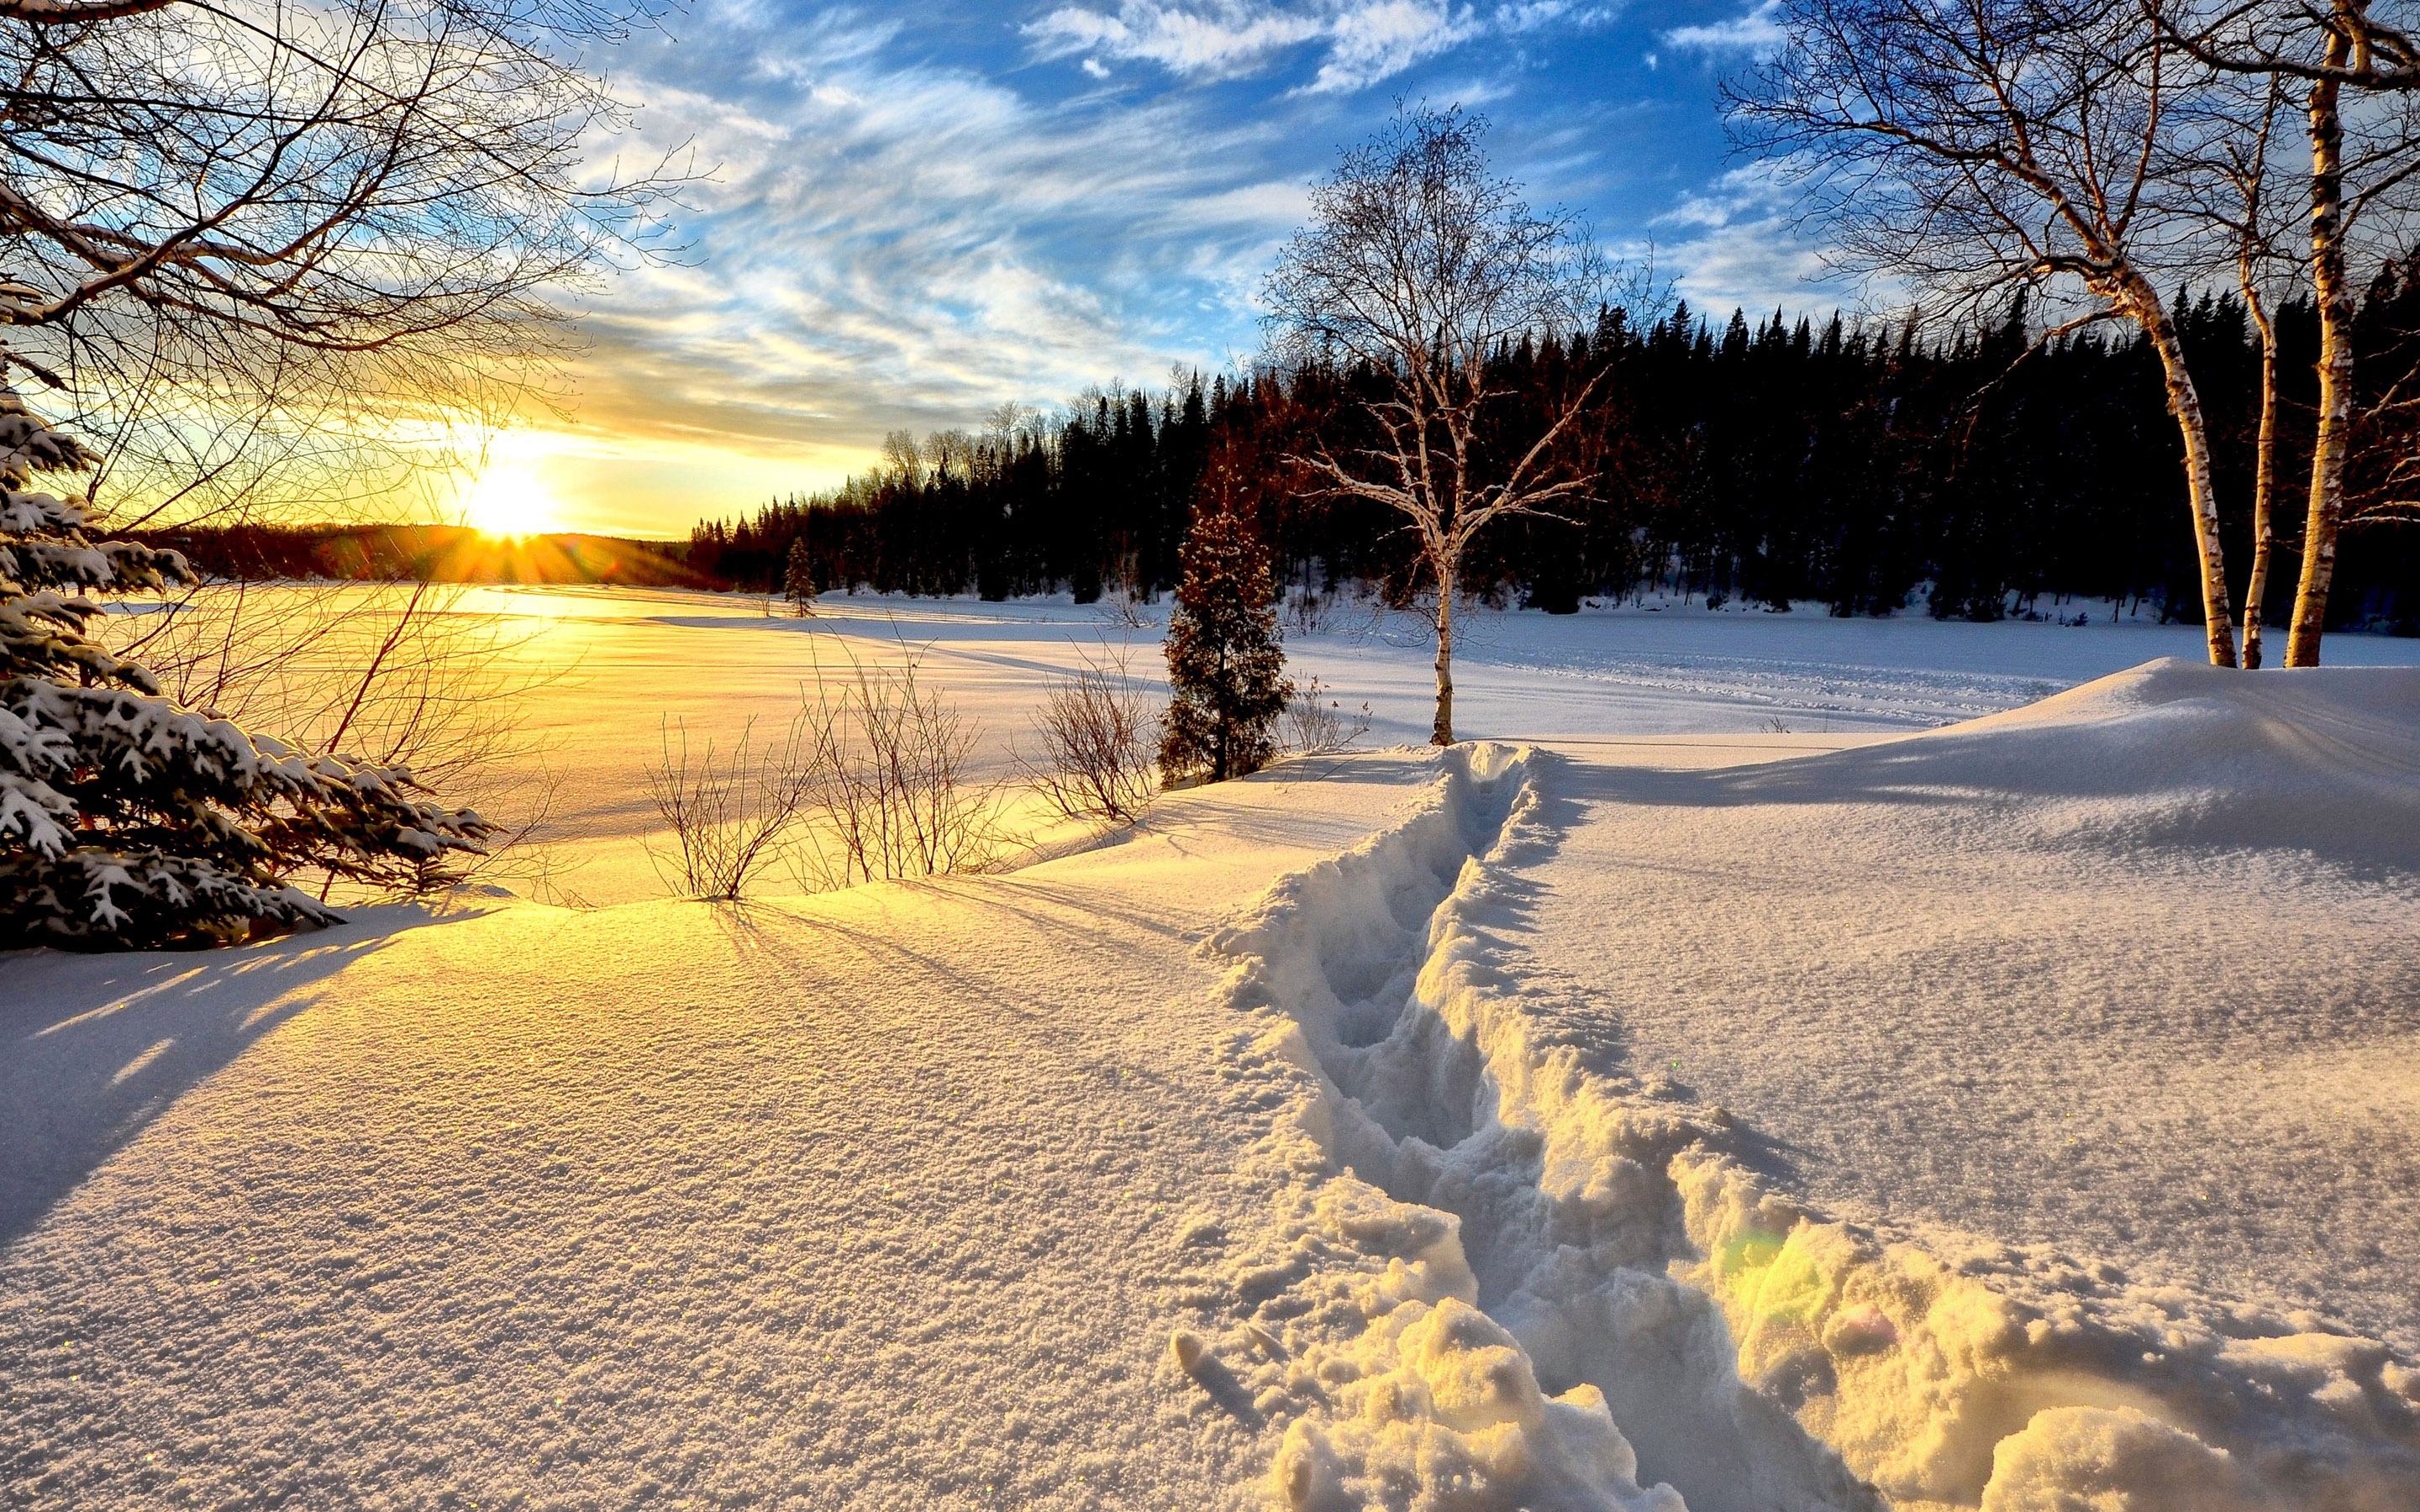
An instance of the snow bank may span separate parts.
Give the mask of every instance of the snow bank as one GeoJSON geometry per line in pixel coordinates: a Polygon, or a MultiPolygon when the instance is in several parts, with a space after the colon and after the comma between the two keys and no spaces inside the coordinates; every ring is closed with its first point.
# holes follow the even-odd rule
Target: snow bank
{"type": "MultiPolygon", "coordinates": [[[[1304,1506],[1672,1505],[1677,1486],[1696,1510],[1900,1505],[2015,1507],[2408,1509],[2420,1476],[2420,1374],[2378,1343],[2056,1256],[1941,1232],[1890,1234],[1843,1222],[1768,1187],[1746,1157],[1757,1133],[1563,1028],[1544,999],[1580,988],[1528,980],[1512,943],[1530,926],[1530,868],[1559,842],[1553,758],[1531,750],[1466,748],[1407,824],[1281,883],[1206,947],[1230,961],[1229,998],[1251,1025],[1231,1046],[1229,1080],[1239,1102],[1280,1113],[1262,1155],[1289,1211],[1280,1250],[1236,1258],[1222,1293],[1197,1297],[1238,1384],[1276,1435],[1270,1501],[1304,1506]]],[[[2410,782],[2420,676],[2242,678],[2162,662],[1985,724],[1759,771],[1764,792],[1885,792],[1965,801],[1985,825],[1996,793],[2048,795],[2021,816],[2042,846],[2232,845],[2291,835],[2348,867],[2397,863],[2420,839],[2410,782]]]]}
{"type": "Polygon", "coordinates": [[[1844,802],[1891,797],[1939,802],[1966,810],[2006,844],[2009,819],[2020,819],[2036,849],[2084,846],[2128,855],[2151,847],[2297,850],[2341,867],[2420,870],[2420,669],[2326,668],[2249,674],[2168,657],[2091,682],[2032,704],[1900,741],[1769,766],[1742,779],[1741,795],[1770,801],[1844,802]]]}

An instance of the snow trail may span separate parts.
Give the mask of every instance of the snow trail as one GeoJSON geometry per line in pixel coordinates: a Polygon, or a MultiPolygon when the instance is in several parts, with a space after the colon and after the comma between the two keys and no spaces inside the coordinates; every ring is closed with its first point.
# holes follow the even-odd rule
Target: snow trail
{"type": "Polygon", "coordinates": [[[1554,851],[1569,814],[1552,792],[1556,758],[1529,748],[1460,748],[1418,813],[1402,825],[1280,883],[1206,946],[1230,963],[1229,999],[1253,1025],[1231,1048],[1230,1079],[1251,1106],[1282,1110],[1262,1155],[1286,1213],[1276,1250],[1236,1263],[1226,1294],[1195,1299],[1223,1332],[1208,1346],[1280,1435],[1267,1494],[1289,1506],[1671,1506],[1709,1509],[2084,1505],[2164,1509],[2405,1507],[2420,1474],[2420,1377],[2375,1342],[2295,1326],[2171,1288],[2134,1288],[2109,1266],[2043,1276],[1988,1243],[1920,1242],[1847,1224],[1771,1190],[1756,1173],[1757,1133],[1661,1077],[1626,1071],[1619,1048],[1542,1006],[1562,989],[1524,969],[1530,871],[1554,851]]]}

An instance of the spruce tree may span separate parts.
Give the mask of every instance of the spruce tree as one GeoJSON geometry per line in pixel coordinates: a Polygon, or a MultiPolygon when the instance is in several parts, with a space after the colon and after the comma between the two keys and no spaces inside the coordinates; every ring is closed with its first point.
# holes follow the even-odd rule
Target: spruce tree
{"type": "Polygon", "coordinates": [[[1218,781],[1259,770],[1274,753],[1273,727],[1294,691],[1284,676],[1269,553],[1254,527],[1224,496],[1219,502],[1198,512],[1180,551],[1180,578],[1166,646],[1172,697],[1165,720],[1160,758],[1163,774],[1171,780],[1199,774],[1218,781]]]}
{"type": "Polygon", "coordinates": [[[812,613],[812,604],[818,592],[814,561],[806,536],[801,533],[793,538],[786,559],[783,591],[800,614],[812,613]]]}
{"type": "Polygon", "coordinates": [[[96,460],[81,443],[30,413],[15,392],[0,388],[0,948],[47,944],[85,949],[161,947],[242,939],[259,931],[339,922],[337,914],[283,881],[303,870],[379,887],[409,885],[453,852],[476,852],[493,826],[428,801],[408,770],[307,753],[163,698],[155,675],[85,634],[101,607],[84,594],[157,590],[195,580],[180,553],[87,536],[85,508],[34,487],[36,474],[83,472],[96,460]]]}

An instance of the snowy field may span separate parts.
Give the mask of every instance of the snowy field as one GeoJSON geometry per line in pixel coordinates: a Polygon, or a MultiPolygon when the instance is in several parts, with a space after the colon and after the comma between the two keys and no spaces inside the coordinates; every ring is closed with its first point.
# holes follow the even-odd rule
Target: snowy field
{"type": "MultiPolygon", "coordinates": [[[[457,611],[527,620],[513,655],[566,671],[529,702],[571,803],[556,847],[593,910],[494,897],[450,918],[380,912],[334,932],[209,955],[0,959],[0,1501],[27,1506],[787,1507],[1992,1508],[1992,1512],[2411,1512],[2420,1462],[2420,643],[2339,637],[2323,672],[2233,676],[2189,665],[2190,630],[1689,612],[1482,616],[1460,659],[1465,748],[1369,750],[1166,797],[1140,830],[1009,873],[721,907],[656,898],[641,777],[667,715],[711,731],[780,716],[818,664],[909,655],[986,727],[985,762],[1004,772],[1033,695],[1081,651],[1157,638],[1075,607],[830,602],[808,623],[708,594],[515,590],[469,595],[457,611]]],[[[1409,625],[1377,620],[1294,640],[1297,667],[1374,710],[1376,744],[1423,732],[1427,666],[1409,625]]]]}
{"type": "MultiPolygon", "coordinates": [[[[1046,688],[1085,658],[1124,657],[1135,674],[1160,685],[1164,605],[1141,607],[1142,625],[1122,625],[1107,607],[826,595],[811,620],[755,597],[665,590],[474,588],[448,597],[446,612],[503,682],[520,688],[517,716],[529,753],[514,772],[539,765],[554,779],[554,805],[536,851],[544,883],[533,887],[525,864],[492,881],[553,901],[610,904],[666,895],[647,843],[664,840],[644,787],[669,726],[728,746],[752,719],[761,739],[789,720],[803,683],[858,662],[890,668],[908,659],[976,725],[981,775],[1012,779],[1018,748],[1032,748],[1031,712],[1046,688]]],[[[2198,655],[2197,631],[2143,621],[2111,624],[2103,604],[2090,626],[1830,618],[1812,607],[1788,615],[1674,606],[1555,616],[1481,611],[1466,616],[1456,664],[1457,732],[1468,738],[1581,740],[1678,733],[1869,733],[1925,728],[2005,710],[2157,656],[2198,655]]],[[[1348,710],[1370,704],[1372,747],[1426,740],[1434,685],[1426,626],[1415,617],[1347,603],[1316,633],[1288,635],[1291,675],[1318,678],[1348,710]]],[[[2420,640],[2343,635],[2329,641],[2330,660],[2344,665],[2420,665],[2420,640]]],[[[314,592],[334,606],[394,595],[389,588],[314,592]]],[[[486,806],[510,821],[528,796],[518,790],[486,806]]]]}

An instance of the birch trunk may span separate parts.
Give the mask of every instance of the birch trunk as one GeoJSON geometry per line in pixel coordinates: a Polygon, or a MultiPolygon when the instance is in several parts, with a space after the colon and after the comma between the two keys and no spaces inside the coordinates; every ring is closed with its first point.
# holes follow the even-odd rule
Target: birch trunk
{"type": "Polygon", "coordinates": [[[2277,380],[2278,366],[2273,325],[2255,286],[2247,277],[2242,288],[2260,342],[2260,411],[2257,433],[2253,520],[2253,556],[2243,611],[2242,665],[2247,670],[2258,670],[2263,662],[2263,607],[2273,553],[2274,536],[2273,506],[2275,477],[2274,434],[2278,398],[2277,380]]]}
{"type": "Polygon", "coordinates": [[[1436,622],[1437,647],[1435,658],[1436,700],[1431,744],[1441,747],[1453,745],[1451,669],[1452,609],[1457,583],[1456,563],[1441,560],[1436,564],[1439,594],[1436,622]]]}
{"type": "MultiPolygon", "coordinates": [[[[2351,400],[2352,356],[2351,342],[2352,301],[2346,276],[2339,84],[2332,77],[2313,81],[2307,101],[2313,157],[2311,190],[2312,265],[2319,329],[2318,424],[2299,581],[2285,661],[2288,667],[2318,666],[2341,519],[2343,478],[2351,400]]],[[[2332,70],[2345,68],[2351,56],[2350,30],[2340,23],[2330,30],[2325,57],[2332,70]]],[[[2349,8],[2345,0],[2337,0],[2339,16],[2349,8]]]]}
{"type": "Polygon", "coordinates": [[[2149,337],[2162,363],[2167,403],[2182,438],[2189,502],[2199,560],[2207,640],[2211,664],[2233,668],[2238,664],[2223,556],[2206,419],[2171,318],[2154,290],[2137,276],[2122,295],[2149,337]]]}

